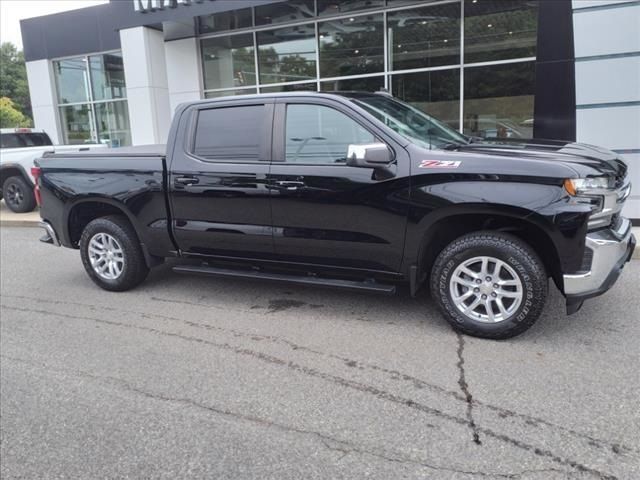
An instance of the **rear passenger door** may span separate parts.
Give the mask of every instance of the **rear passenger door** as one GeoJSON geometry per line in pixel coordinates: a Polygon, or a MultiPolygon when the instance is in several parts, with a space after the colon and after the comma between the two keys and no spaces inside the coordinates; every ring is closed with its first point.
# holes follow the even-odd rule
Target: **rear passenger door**
{"type": "Polygon", "coordinates": [[[273,104],[269,99],[247,99],[231,103],[218,102],[197,106],[183,113],[187,118],[177,132],[185,141],[177,141],[169,169],[169,184],[174,236],[181,251],[193,255],[242,258],[268,258],[274,251],[271,229],[271,215],[267,177],[271,155],[271,136],[273,104]]]}

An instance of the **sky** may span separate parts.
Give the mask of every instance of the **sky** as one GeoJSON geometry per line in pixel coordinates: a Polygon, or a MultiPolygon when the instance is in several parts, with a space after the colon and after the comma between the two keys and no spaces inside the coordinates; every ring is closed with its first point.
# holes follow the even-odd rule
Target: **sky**
{"type": "Polygon", "coordinates": [[[19,20],[39,16],[101,4],[108,3],[108,0],[0,0],[0,42],[11,42],[17,45],[19,49],[22,49],[22,43],[19,20]]]}

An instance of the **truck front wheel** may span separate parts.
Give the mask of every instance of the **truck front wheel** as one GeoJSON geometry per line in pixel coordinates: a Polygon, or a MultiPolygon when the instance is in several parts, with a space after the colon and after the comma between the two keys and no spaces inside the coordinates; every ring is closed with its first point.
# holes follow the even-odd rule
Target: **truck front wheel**
{"type": "Polygon", "coordinates": [[[24,179],[19,176],[13,176],[5,180],[2,189],[2,194],[8,208],[15,213],[24,213],[31,212],[36,206],[36,202],[32,187],[30,187],[24,179]]]}
{"type": "Polygon", "coordinates": [[[453,241],[437,257],[431,273],[431,293],[445,317],[455,330],[477,337],[496,339],[506,339],[521,334],[532,326],[540,315],[546,302],[548,281],[543,263],[530,246],[513,235],[499,232],[486,231],[467,234],[453,241]]]}
{"type": "Polygon", "coordinates": [[[137,236],[129,221],[123,216],[113,215],[92,220],[84,229],[80,241],[80,249],[82,261],[86,271],[95,284],[106,290],[113,291],[124,291],[133,288],[144,281],[149,271],[137,236]]]}

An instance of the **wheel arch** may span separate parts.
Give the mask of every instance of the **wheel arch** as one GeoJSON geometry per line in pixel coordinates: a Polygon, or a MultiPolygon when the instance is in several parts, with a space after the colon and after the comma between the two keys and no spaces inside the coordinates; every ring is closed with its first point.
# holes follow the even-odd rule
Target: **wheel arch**
{"type": "Polygon", "coordinates": [[[67,205],[64,220],[67,237],[74,247],[77,247],[82,232],[88,223],[95,219],[111,215],[120,215],[126,217],[133,227],[140,240],[140,236],[136,224],[135,218],[122,203],[107,198],[89,198],[79,200],[70,205],[67,205]]]}
{"type": "Polygon", "coordinates": [[[22,165],[11,163],[7,164],[3,164],[0,168],[0,190],[7,179],[14,176],[19,176],[26,181],[29,186],[33,188],[34,186],[30,176],[27,173],[22,165]]]}
{"type": "Polygon", "coordinates": [[[141,233],[137,219],[124,204],[115,200],[108,198],[90,198],[77,201],[67,207],[64,219],[65,233],[68,240],[73,248],[78,248],[80,238],[85,227],[93,220],[111,215],[117,215],[126,217],[133,229],[141,246],[148,267],[152,267],[161,263],[160,259],[153,256],[149,253],[145,243],[145,239],[141,233]]]}
{"type": "MultiPolygon", "coordinates": [[[[494,209],[483,207],[471,211],[467,208],[463,211],[455,209],[433,219],[421,231],[420,239],[413,257],[417,270],[416,281],[421,284],[430,273],[436,258],[449,243],[463,235],[476,231],[495,231],[509,233],[517,237],[532,248],[538,255],[542,261],[548,275],[553,278],[555,282],[561,285],[562,279],[558,249],[551,236],[543,218],[533,212],[518,208],[501,209],[494,209]]],[[[418,290],[416,286],[412,291],[418,290]]]]}

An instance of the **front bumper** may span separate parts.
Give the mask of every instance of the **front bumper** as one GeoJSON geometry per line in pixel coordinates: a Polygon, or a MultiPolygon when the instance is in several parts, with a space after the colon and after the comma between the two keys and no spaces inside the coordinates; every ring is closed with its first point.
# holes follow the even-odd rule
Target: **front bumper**
{"type": "Polygon", "coordinates": [[[567,313],[572,314],[579,310],[584,300],[600,295],[610,289],[618,278],[624,266],[631,258],[637,241],[631,231],[631,222],[625,218],[621,218],[616,229],[601,230],[587,234],[585,245],[593,254],[589,271],[563,275],[564,291],[567,301],[567,313]]]}

